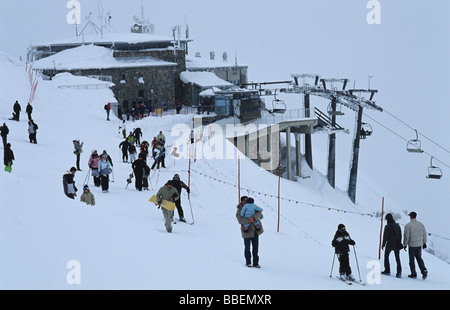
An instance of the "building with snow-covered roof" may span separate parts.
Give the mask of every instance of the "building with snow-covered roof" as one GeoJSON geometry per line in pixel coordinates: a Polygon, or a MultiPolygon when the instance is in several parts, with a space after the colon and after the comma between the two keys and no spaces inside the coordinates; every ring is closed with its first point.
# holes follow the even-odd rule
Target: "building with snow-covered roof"
{"type": "Polygon", "coordinates": [[[196,53],[194,57],[190,55],[186,55],[186,70],[193,72],[212,72],[220,78],[233,84],[237,86],[247,84],[248,82],[248,66],[243,64],[238,63],[237,59],[233,62],[228,62],[228,57],[226,52],[223,53],[222,60],[217,59],[214,51],[210,51],[210,58],[201,57],[201,53],[196,53]]]}
{"type": "Polygon", "coordinates": [[[124,112],[135,109],[142,103],[148,111],[156,108],[173,108],[178,101],[183,102],[185,94],[179,75],[186,70],[186,63],[185,59],[190,39],[178,39],[141,32],[120,33],[110,32],[102,32],[97,34],[81,35],[63,40],[59,40],[31,45],[28,49],[28,62],[33,63],[33,68],[51,77],[58,73],[65,72],[70,72],[77,75],[92,76],[90,75],[101,76],[115,84],[112,89],[119,105],[123,108],[124,112]]]}

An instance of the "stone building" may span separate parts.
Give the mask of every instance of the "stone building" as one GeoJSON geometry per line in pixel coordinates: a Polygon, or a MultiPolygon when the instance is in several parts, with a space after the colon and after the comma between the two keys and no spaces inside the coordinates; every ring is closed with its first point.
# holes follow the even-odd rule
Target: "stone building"
{"type": "Polygon", "coordinates": [[[176,103],[184,100],[185,93],[180,77],[181,72],[186,71],[186,59],[187,43],[191,40],[181,40],[175,41],[171,38],[139,33],[113,34],[107,32],[101,39],[85,37],[83,42],[73,41],[65,41],[29,46],[28,61],[33,61],[33,69],[37,70],[50,78],[58,73],[69,72],[75,75],[92,76],[114,82],[112,89],[119,105],[126,111],[136,107],[142,102],[147,110],[158,108],[174,108],[176,103]]]}

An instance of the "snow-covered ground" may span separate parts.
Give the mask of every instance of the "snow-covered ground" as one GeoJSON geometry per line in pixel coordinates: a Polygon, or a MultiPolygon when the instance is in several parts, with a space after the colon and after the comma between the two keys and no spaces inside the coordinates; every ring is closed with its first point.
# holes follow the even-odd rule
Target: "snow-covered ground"
{"type": "MultiPolygon", "coordinates": [[[[450,264],[424,251],[423,256],[430,275],[426,281],[408,279],[409,270],[407,253],[402,250],[403,279],[382,276],[380,284],[348,286],[329,277],[333,258],[332,238],[339,223],[344,223],[355,242],[360,273],[363,282],[372,281],[373,261],[378,262],[380,218],[372,215],[380,211],[382,191],[379,184],[371,184],[369,167],[362,165],[358,180],[357,205],[352,204],[343,190],[330,188],[324,175],[317,170],[303,169],[311,177],[297,182],[281,179],[281,214],[278,231],[277,177],[261,169],[248,159],[241,159],[241,193],[255,198],[255,202],[264,209],[264,233],[260,239],[260,269],[245,268],[243,254],[243,242],[235,216],[238,194],[238,180],[237,159],[198,159],[191,167],[191,189],[190,204],[185,192],[181,195],[187,221],[192,221],[191,209],[195,220],[195,225],[175,224],[172,235],[165,231],[162,212],[147,200],[177,172],[185,182],[188,178],[188,159],[175,160],[169,155],[166,160],[167,167],[151,174],[151,191],[135,191],[133,184],[126,189],[126,180],[131,171],[130,164],[121,162],[121,153],[118,146],[122,139],[118,132],[119,120],[113,116],[108,123],[103,107],[106,102],[115,100],[109,89],[79,89],[57,88],[57,81],[40,81],[34,103],[33,118],[39,126],[36,145],[28,142],[26,114],[22,113],[20,122],[10,121],[13,101],[18,100],[25,109],[30,87],[25,67],[1,54],[0,59],[0,123],[6,122],[10,130],[8,138],[16,157],[12,174],[0,171],[0,289],[89,289],[232,290],[326,289],[331,290],[450,290],[450,264]],[[87,163],[91,150],[106,151],[113,157],[114,171],[109,193],[104,193],[98,188],[90,186],[97,202],[93,208],[63,195],[62,176],[75,162],[72,141],[75,137],[84,141],[81,171],[77,172],[75,178],[80,194],[88,169],[87,163]],[[79,262],[81,284],[68,284],[67,277],[73,269],[72,261],[79,262]]],[[[179,138],[170,134],[175,125],[181,124],[192,125],[192,115],[171,115],[158,118],[151,117],[128,125],[128,129],[140,127],[146,140],[150,141],[161,130],[165,133],[169,146],[179,138]]],[[[386,210],[400,215],[400,224],[408,223],[403,209],[413,210],[388,203],[386,210]]],[[[353,250],[349,255],[354,276],[360,280],[353,250]]],[[[339,167],[338,175],[346,177],[347,157],[339,167]]],[[[390,263],[395,268],[393,256],[390,263]]],[[[337,263],[333,272],[337,275],[337,263]]]]}

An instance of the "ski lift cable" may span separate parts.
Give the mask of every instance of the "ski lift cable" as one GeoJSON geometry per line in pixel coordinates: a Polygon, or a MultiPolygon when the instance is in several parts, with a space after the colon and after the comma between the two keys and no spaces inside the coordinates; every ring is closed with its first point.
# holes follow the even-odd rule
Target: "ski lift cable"
{"type": "MultiPolygon", "coordinates": [[[[363,113],[366,117],[370,118],[370,119],[378,124],[398,137],[407,142],[409,141],[409,140],[403,137],[396,132],[384,125],[374,119],[365,113],[363,113]]],[[[440,160],[431,154],[423,150],[425,154],[430,155],[428,156],[433,157],[433,159],[439,162],[449,168],[450,168],[450,165],[440,160]]]]}
{"type": "MultiPolygon", "coordinates": [[[[419,133],[416,129],[412,127],[405,122],[400,119],[385,109],[383,111],[385,112],[397,120],[402,123],[409,128],[419,133]]],[[[442,149],[447,152],[450,153],[450,151],[428,137],[426,136],[422,133],[419,134],[442,149]]]]}

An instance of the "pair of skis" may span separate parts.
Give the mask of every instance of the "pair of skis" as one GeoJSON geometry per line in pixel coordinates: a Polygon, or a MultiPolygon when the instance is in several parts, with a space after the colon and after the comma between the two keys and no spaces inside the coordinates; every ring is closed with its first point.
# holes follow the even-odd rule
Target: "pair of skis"
{"type": "Polygon", "coordinates": [[[175,218],[173,222],[173,224],[176,224],[180,222],[183,223],[190,225],[193,225],[194,224],[194,220],[192,223],[186,222],[188,221],[183,221],[178,218],[175,218]]]}
{"type": "Polygon", "coordinates": [[[354,283],[364,286],[368,285],[366,284],[368,283],[360,282],[362,281],[359,282],[355,280],[353,280],[343,279],[338,276],[336,276],[336,278],[345,283],[348,285],[352,285],[354,283]]]}

